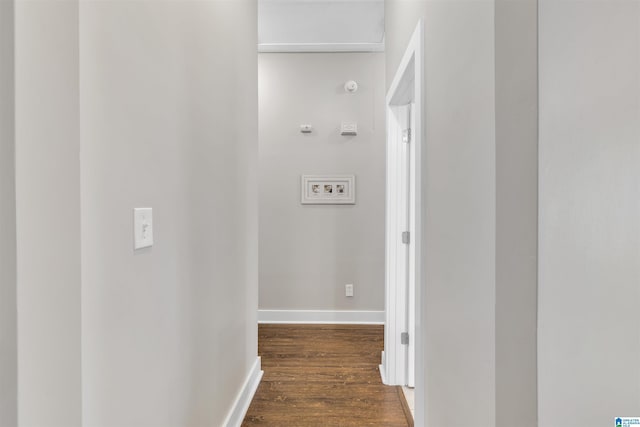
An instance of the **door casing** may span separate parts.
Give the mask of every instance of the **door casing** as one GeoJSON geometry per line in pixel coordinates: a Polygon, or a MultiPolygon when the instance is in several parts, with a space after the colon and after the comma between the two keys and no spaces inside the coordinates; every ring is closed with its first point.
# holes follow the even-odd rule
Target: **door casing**
{"type": "Polygon", "coordinates": [[[386,235],[385,343],[380,370],[382,381],[389,385],[407,385],[411,372],[410,365],[416,366],[413,375],[415,390],[415,425],[425,425],[425,368],[423,330],[424,267],[425,261],[422,250],[425,246],[423,195],[423,166],[425,162],[423,111],[424,101],[423,88],[424,80],[424,21],[420,20],[409,42],[386,97],[387,136],[386,235]],[[398,250],[401,239],[403,209],[398,205],[405,203],[400,194],[402,175],[401,164],[403,131],[411,120],[411,139],[406,149],[410,150],[409,179],[410,197],[408,223],[410,238],[406,261],[398,250]],[[408,332],[412,349],[401,343],[401,332],[408,332]],[[405,277],[400,269],[405,261],[410,265],[405,277]],[[410,358],[415,358],[413,365],[410,358]]]}

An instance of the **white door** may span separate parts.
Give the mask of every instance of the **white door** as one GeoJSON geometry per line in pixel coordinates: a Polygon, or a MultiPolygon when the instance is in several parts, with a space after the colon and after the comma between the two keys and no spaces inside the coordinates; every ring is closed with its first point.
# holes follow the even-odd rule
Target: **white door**
{"type": "Polygon", "coordinates": [[[415,244],[415,209],[416,205],[415,198],[416,181],[415,146],[412,142],[412,126],[415,121],[413,103],[401,107],[402,111],[401,115],[402,131],[399,161],[400,180],[398,189],[401,194],[399,201],[398,211],[400,219],[399,223],[402,231],[402,239],[401,254],[397,260],[402,271],[398,276],[398,280],[405,288],[404,312],[406,316],[404,325],[408,338],[405,350],[405,365],[403,385],[414,387],[415,379],[415,266],[416,259],[415,244]]]}
{"type": "Polygon", "coordinates": [[[407,124],[408,130],[405,137],[408,141],[403,144],[407,146],[407,160],[406,164],[408,180],[407,191],[407,228],[410,234],[407,249],[408,254],[407,259],[407,330],[409,337],[407,348],[407,375],[406,384],[411,387],[415,387],[415,297],[416,271],[415,267],[416,263],[415,238],[416,223],[415,219],[416,205],[416,159],[415,144],[411,142],[412,137],[411,133],[414,128],[415,118],[413,103],[408,106],[407,124]]]}
{"type": "Polygon", "coordinates": [[[416,252],[415,235],[416,181],[415,146],[412,142],[412,103],[405,103],[390,107],[388,125],[389,139],[388,137],[387,218],[387,318],[385,334],[385,352],[381,369],[386,384],[414,386],[415,352],[415,290],[416,276],[415,272],[416,252]]]}

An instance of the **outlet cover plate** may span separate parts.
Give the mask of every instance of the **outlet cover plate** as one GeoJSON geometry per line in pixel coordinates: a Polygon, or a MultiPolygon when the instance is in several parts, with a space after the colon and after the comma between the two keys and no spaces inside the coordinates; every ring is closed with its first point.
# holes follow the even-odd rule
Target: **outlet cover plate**
{"type": "Polygon", "coordinates": [[[346,284],[345,287],[345,296],[348,297],[353,297],[354,295],[354,289],[353,284],[346,284]]]}

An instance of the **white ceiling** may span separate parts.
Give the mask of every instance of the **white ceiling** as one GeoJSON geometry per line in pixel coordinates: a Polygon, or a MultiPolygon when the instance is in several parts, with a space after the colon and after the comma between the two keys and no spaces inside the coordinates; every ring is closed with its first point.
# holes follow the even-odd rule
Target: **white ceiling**
{"type": "Polygon", "coordinates": [[[259,51],[291,52],[296,51],[379,51],[384,49],[384,0],[258,0],[258,27],[259,51]]]}

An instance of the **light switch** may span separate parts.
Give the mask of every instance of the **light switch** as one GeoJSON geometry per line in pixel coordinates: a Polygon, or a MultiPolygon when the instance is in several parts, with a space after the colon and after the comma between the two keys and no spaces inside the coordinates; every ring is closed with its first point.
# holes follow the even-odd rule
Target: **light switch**
{"type": "Polygon", "coordinates": [[[153,227],[152,208],[134,208],[134,249],[139,249],[149,247],[153,245],[153,227]]]}

